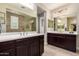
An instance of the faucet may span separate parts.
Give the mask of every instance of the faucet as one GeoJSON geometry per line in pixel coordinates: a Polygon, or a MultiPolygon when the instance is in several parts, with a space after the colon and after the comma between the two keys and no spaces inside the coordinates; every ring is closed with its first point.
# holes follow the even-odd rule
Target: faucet
{"type": "Polygon", "coordinates": [[[23,36],[25,35],[25,32],[21,32],[20,35],[23,36]]]}
{"type": "Polygon", "coordinates": [[[23,36],[24,36],[28,35],[28,31],[27,33],[25,32],[23,32],[23,36]]]}

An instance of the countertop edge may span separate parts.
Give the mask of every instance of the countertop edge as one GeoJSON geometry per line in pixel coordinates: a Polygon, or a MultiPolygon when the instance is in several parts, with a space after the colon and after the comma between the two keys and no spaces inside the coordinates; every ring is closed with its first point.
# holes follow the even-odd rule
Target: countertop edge
{"type": "Polygon", "coordinates": [[[0,37],[0,42],[4,42],[14,40],[18,40],[19,39],[32,37],[44,35],[45,34],[35,34],[33,35],[21,36],[13,38],[11,36],[11,39],[9,38],[10,39],[6,38],[8,39],[4,38],[6,39],[1,39],[0,37]]]}

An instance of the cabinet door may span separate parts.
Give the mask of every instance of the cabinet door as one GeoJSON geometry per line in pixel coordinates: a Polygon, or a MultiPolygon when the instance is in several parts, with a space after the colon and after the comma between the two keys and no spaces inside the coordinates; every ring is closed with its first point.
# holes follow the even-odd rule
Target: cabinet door
{"type": "Polygon", "coordinates": [[[16,53],[15,48],[10,48],[10,49],[2,51],[1,53],[0,51],[0,56],[15,56],[16,55],[15,51],[16,53]]]}
{"type": "Polygon", "coordinates": [[[27,46],[18,46],[17,49],[17,56],[28,56],[29,55],[28,51],[29,53],[28,48],[27,46]]]}
{"type": "Polygon", "coordinates": [[[56,43],[59,45],[57,46],[64,47],[65,39],[64,41],[65,37],[63,35],[59,36],[61,35],[57,36],[56,35],[57,41],[56,43]]]}
{"type": "Polygon", "coordinates": [[[15,41],[13,39],[12,41],[0,42],[0,55],[5,56],[15,56],[16,55],[15,48],[15,41]]]}
{"type": "Polygon", "coordinates": [[[64,42],[65,36],[64,35],[56,34],[49,34],[48,37],[48,44],[54,45],[60,47],[64,47],[64,44],[65,40],[64,42]]]}
{"type": "Polygon", "coordinates": [[[39,45],[40,53],[41,56],[44,51],[44,36],[39,36],[39,43],[40,47],[39,45]]]}
{"type": "Polygon", "coordinates": [[[58,42],[58,37],[54,36],[48,36],[48,44],[56,45],[58,42]]]}
{"type": "Polygon", "coordinates": [[[30,43],[29,49],[30,47],[29,51],[29,55],[32,56],[39,56],[39,39],[34,38],[32,41],[32,43],[30,43]]]}
{"type": "Polygon", "coordinates": [[[76,52],[76,36],[72,36],[68,35],[67,37],[66,35],[66,43],[65,48],[71,51],[76,52]]]}
{"type": "Polygon", "coordinates": [[[28,55],[33,56],[39,56],[39,48],[38,44],[34,43],[32,44],[31,44],[29,52],[31,53],[28,55]]]}
{"type": "Polygon", "coordinates": [[[20,56],[28,56],[29,54],[29,50],[28,52],[29,48],[28,50],[29,46],[28,48],[29,43],[28,45],[28,39],[24,38],[20,39],[22,40],[18,39],[20,40],[16,40],[16,50],[17,54],[15,55],[20,56]]]}
{"type": "Polygon", "coordinates": [[[47,40],[48,44],[53,44],[55,42],[53,37],[52,37],[48,35],[47,39],[48,38],[47,40]]]}

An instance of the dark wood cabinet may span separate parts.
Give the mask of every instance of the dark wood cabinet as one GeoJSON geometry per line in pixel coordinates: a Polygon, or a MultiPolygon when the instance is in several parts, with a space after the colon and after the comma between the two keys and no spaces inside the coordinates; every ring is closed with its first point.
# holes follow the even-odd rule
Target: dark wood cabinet
{"type": "Polygon", "coordinates": [[[16,55],[19,56],[28,56],[29,54],[29,50],[28,52],[29,48],[29,44],[28,46],[29,42],[28,39],[24,38],[16,40],[16,55]]]}
{"type": "Polygon", "coordinates": [[[35,56],[39,56],[39,42],[37,41],[35,42],[33,42],[30,46],[30,50],[29,48],[30,54],[28,55],[35,56]]]}
{"type": "Polygon", "coordinates": [[[40,42],[39,44],[40,38],[39,40],[37,35],[36,37],[28,38],[29,40],[29,56],[39,56],[39,50],[40,42]]]}
{"type": "Polygon", "coordinates": [[[42,55],[42,54],[44,51],[44,35],[40,35],[40,36],[29,37],[27,38],[23,38],[15,40],[3,42],[0,42],[0,56],[38,56],[42,55]]]}
{"type": "Polygon", "coordinates": [[[13,48],[11,48],[0,52],[0,56],[14,56],[15,54],[15,49],[13,48]]]}
{"type": "Polygon", "coordinates": [[[16,52],[15,49],[16,51],[15,47],[16,49],[15,45],[15,41],[8,41],[6,42],[0,42],[0,56],[12,56],[16,55],[15,52],[16,52]]]}
{"type": "Polygon", "coordinates": [[[76,35],[66,35],[65,43],[67,43],[65,45],[66,49],[72,51],[76,52],[76,35]]]}
{"type": "Polygon", "coordinates": [[[76,52],[76,35],[64,34],[51,33],[48,33],[47,36],[48,40],[47,38],[48,45],[49,44],[59,47],[66,49],[71,51],[76,52]]]}
{"type": "Polygon", "coordinates": [[[17,46],[19,47],[15,47],[17,48],[16,53],[17,51],[17,56],[28,56],[29,54],[28,48],[30,47],[24,46],[17,46]]]}
{"type": "Polygon", "coordinates": [[[32,39],[30,42],[31,46],[30,44],[30,55],[33,56],[38,56],[43,54],[44,50],[44,36],[42,34],[41,36],[37,36],[33,38],[32,39]],[[33,41],[33,39],[34,39],[34,40],[33,41]]]}
{"type": "Polygon", "coordinates": [[[40,41],[40,49],[39,52],[40,50],[40,55],[43,54],[44,50],[44,39],[43,41],[44,36],[39,36],[40,40],[39,43],[40,41]]]}

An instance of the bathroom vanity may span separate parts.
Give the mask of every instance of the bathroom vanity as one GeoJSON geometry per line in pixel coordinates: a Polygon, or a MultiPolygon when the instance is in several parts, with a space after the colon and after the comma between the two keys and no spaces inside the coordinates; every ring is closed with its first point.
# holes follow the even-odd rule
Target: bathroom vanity
{"type": "MultiPolygon", "coordinates": [[[[4,38],[2,36],[2,40],[0,37],[0,56],[39,56],[43,54],[44,50],[44,35],[42,34],[33,34],[35,35],[21,36],[13,38],[9,36],[9,39],[8,37],[4,38]]],[[[7,35],[6,34],[6,36],[7,36],[7,35]]]]}
{"type": "Polygon", "coordinates": [[[56,46],[62,48],[75,52],[76,52],[76,38],[77,34],[75,33],[66,33],[68,32],[64,33],[54,32],[48,32],[47,37],[48,39],[47,40],[48,44],[56,46]]]}

